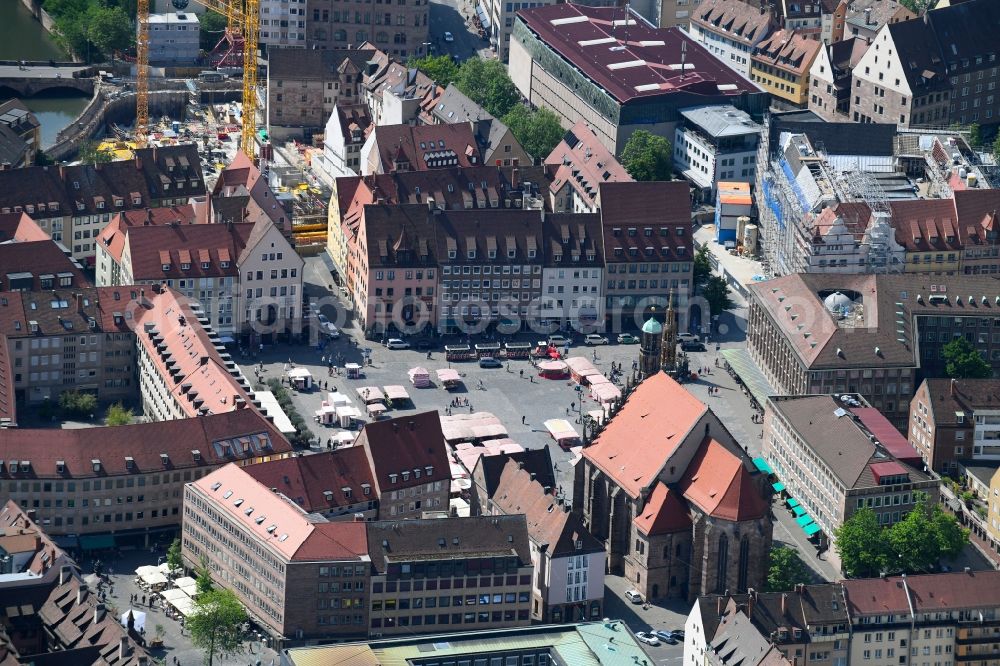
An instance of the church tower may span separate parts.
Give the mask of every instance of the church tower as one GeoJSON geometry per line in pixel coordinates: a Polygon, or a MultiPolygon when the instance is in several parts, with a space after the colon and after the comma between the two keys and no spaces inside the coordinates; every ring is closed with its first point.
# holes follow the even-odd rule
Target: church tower
{"type": "Polygon", "coordinates": [[[665,320],[662,329],[662,338],[660,352],[660,366],[662,370],[672,375],[678,370],[677,343],[677,318],[673,306],[673,291],[671,290],[669,297],[665,320]]]}
{"type": "Polygon", "coordinates": [[[662,341],[663,327],[652,314],[642,327],[640,341],[640,352],[639,367],[642,377],[645,378],[657,373],[660,369],[661,345],[662,341]]]}

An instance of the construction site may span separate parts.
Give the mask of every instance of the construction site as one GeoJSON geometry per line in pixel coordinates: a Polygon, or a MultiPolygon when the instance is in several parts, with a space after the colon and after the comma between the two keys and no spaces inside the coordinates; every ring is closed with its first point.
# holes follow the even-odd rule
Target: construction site
{"type": "Polygon", "coordinates": [[[988,170],[979,168],[973,153],[961,135],[922,133],[916,130],[891,129],[889,150],[866,150],[857,140],[848,147],[829,147],[806,133],[773,128],[769,116],[758,151],[756,193],[760,240],[758,254],[764,276],[773,277],[805,272],[848,272],[881,273],[904,272],[904,249],[896,242],[892,216],[892,202],[919,199],[950,199],[955,188],[990,187],[988,170]]]}

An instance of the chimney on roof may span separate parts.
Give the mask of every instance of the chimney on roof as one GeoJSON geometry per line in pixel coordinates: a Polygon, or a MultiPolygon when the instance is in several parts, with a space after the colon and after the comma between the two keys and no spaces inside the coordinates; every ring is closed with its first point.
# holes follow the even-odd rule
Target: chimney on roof
{"type": "Polygon", "coordinates": [[[151,208],[147,207],[145,210],[146,214],[146,219],[144,223],[144,226],[152,225],[153,221],[153,216],[151,208]]]}
{"type": "Polygon", "coordinates": [[[63,165],[59,165],[59,176],[61,180],[65,181],[65,168],[63,165]]]}
{"type": "Polygon", "coordinates": [[[128,637],[126,636],[121,636],[119,644],[119,661],[124,662],[127,658],[129,654],[128,637]]]}
{"type": "Polygon", "coordinates": [[[83,605],[87,595],[87,587],[84,585],[79,585],[77,593],[77,602],[76,602],[78,606],[83,605]]]}
{"type": "Polygon", "coordinates": [[[134,160],[134,165],[136,169],[137,170],[141,170],[142,166],[142,162],[137,150],[134,160]]]}
{"type": "Polygon", "coordinates": [[[552,490],[552,487],[550,486],[544,486],[544,494],[547,495],[551,494],[552,490]]]}
{"type": "Polygon", "coordinates": [[[957,393],[956,383],[957,383],[956,379],[952,378],[950,381],[950,396],[955,397],[957,393]]]}
{"type": "Polygon", "coordinates": [[[102,603],[97,603],[94,608],[94,623],[98,624],[104,620],[106,613],[106,606],[102,603]]]}
{"type": "Polygon", "coordinates": [[[72,577],[72,567],[68,565],[64,565],[60,568],[59,585],[65,585],[72,577]]]}
{"type": "Polygon", "coordinates": [[[77,310],[79,312],[83,312],[84,308],[84,297],[82,293],[75,294],[77,310]]]}
{"type": "Polygon", "coordinates": [[[511,179],[511,184],[512,190],[516,190],[519,186],[519,169],[516,165],[512,170],[511,179]]]}
{"type": "Polygon", "coordinates": [[[748,588],[747,615],[748,618],[752,618],[753,609],[756,598],[756,592],[754,588],[748,588]]]}
{"type": "Polygon", "coordinates": [[[787,594],[782,592],[781,597],[781,615],[786,617],[787,613],[787,594]]]}
{"type": "Polygon", "coordinates": [[[716,604],[717,612],[717,616],[721,617],[723,608],[723,598],[720,594],[717,598],[717,606],[716,604]]]}
{"type": "Polygon", "coordinates": [[[800,595],[804,593],[805,584],[801,583],[799,583],[795,585],[795,591],[800,595]]]}

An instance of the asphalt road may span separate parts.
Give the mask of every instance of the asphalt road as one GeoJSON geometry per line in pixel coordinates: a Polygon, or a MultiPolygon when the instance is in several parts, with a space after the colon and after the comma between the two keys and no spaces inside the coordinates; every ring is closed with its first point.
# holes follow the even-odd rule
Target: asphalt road
{"type": "Polygon", "coordinates": [[[430,3],[430,36],[435,53],[446,53],[452,55],[459,63],[477,54],[485,58],[493,57],[487,41],[479,37],[472,27],[471,18],[475,11],[475,4],[469,0],[437,0],[430,3]],[[454,38],[453,42],[444,42],[445,31],[450,31],[454,38]]]}

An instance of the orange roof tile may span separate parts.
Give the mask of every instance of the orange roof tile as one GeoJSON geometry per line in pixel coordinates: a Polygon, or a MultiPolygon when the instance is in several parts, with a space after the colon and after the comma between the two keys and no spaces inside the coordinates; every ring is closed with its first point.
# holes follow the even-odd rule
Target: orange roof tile
{"type": "Polygon", "coordinates": [[[687,530],[691,529],[692,523],[686,506],[682,499],[673,491],[661,482],[656,485],[645,506],[640,514],[634,518],[633,522],[642,533],[651,536],[687,530]]]}
{"type": "Polygon", "coordinates": [[[632,497],[638,497],[642,489],[650,487],[665,464],[691,429],[707,411],[708,407],[666,374],[658,373],[644,380],[629,397],[620,412],[612,419],[593,444],[584,449],[583,456],[611,477],[632,497]]]}
{"type": "Polygon", "coordinates": [[[713,517],[734,521],[747,520],[763,516],[769,509],[769,505],[752,482],[750,472],[739,457],[714,439],[706,436],[680,483],[683,496],[713,517]]]}

